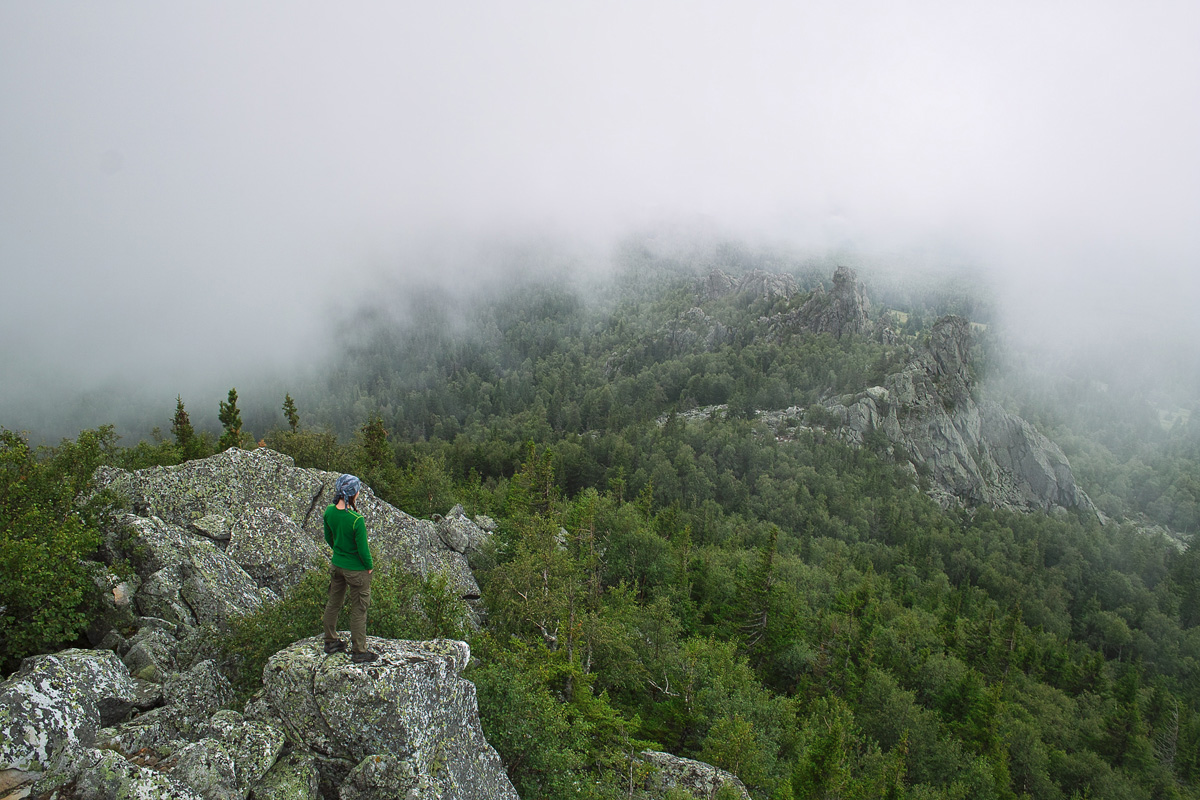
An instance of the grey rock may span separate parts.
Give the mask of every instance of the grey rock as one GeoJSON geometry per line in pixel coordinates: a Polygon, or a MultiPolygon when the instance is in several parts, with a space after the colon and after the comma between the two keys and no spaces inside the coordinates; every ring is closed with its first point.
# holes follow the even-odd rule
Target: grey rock
{"type": "Polygon", "coordinates": [[[184,746],[159,763],[157,768],[191,789],[206,800],[242,800],[248,792],[244,793],[238,788],[233,757],[224,745],[216,739],[206,737],[184,746]]]}
{"type": "MultiPolygon", "coordinates": [[[[217,622],[250,609],[293,586],[308,565],[326,560],[328,550],[323,537],[323,511],[332,502],[337,473],[295,467],[291,458],[262,447],[250,452],[233,448],[221,454],[171,467],[158,467],[130,472],[105,467],[97,470],[95,480],[100,488],[111,488],[148,516],[126,515],[122,528],[106,538],[106,559],[129,558],[143,579],[164,568],[179,567],[179,596],[195,618],[195,623],[217,622]],[[225,553],[206,535],[193,532],[199,527],[212,534],[220,519],[231,536],[225,553]],[[215,599],[205,603],[206,593],[215,599]]],[[[373,554],[380,565],[390,563],[424,578],[435,571],[444,573],[461,597],[478,597],[479,589],[462,554],[446,544],[433,522],[414,518],[375,497],[369,487],[364,487],[357,508],[365,516],[373,554]]],[[[155,599],[161,604],[175,599],[169,590],[155,599]]],[[[186,617],[167,602],[161,612],[186,617]]]]}
{"type": "Polygon", "coordinates": [[[723,271],[715,268],[702,281],[700,292],[701,298],[705,300],[715,300],[733,293],[737,284],[735,280],[723,271]]]}
{"type": "Polygon", "coordinates": [[[991,401],[978,401],[971,371],[971,330],[967,319],[950,315],[939,320],[932,329],[929,344],[914,355],[905,369],[888,377],[884,387],[873,387],[844,402],[829,403],[825,408],[840,422],[842,435],[851,443],[861,445],[873,432],[882,432],[893,451],[908,460],[916,471],[927,470],[931,481],[930,494],[944,506],[963,503],[1026,510],[1051,510],[1055,508],[1076,508],[1095,513],[1093,504],[1076,482],[1066,457],[1058,447],[1023,420],[991,401]]]}
{"type": "Polygon", "coordinates": [[[144,627],[138,631],[130,641],[130,645],[123,659],[131,674],[153,681],[160,682],[175,666],[175,653],[178,647],[178,641],[165,630],[155,627],[144,627]]]}
{"type": "Polygon", "coordinates": [[[210,718],[233,700],[233,691],[228,681],[218,672],[213,661],[204,661],[188,672],[171,676],[163,686],[163,706],[155,708],[128,721],[99,731],[96,737],[97,745],[130,756],[146,749],[173,751],[175,742],[193,742],[210,733],[210,718]]]}
{"type": "Polygon", "coordinates": [[[0,769],[0,797],[4,800],[20,800],[28,796],[30,787],[42,776],[42,771],[26,771],[14,769],[0,769]]]}
{"type": "Polygon", "coordinates": [[[314,755],[306,751],[294,751],[279,758],[263,777],[253,786],[250,793],[253,800],[321,800],[319,785],[319,776],[314,755]]]}
{"type": "Polygon", "coordinates": [[[496,522],[492,517],[485,515],[478,515],[474,517],[474,521],[478,527],[487,533],[493,533],[499,528],[496,522]]]}
{"type": "Polygon", "coordinates": [[[71,649],[55,654],[24,658],[18,671],[0,685],[0,767],[24,770],[47,764],[56,749],[71,742],[89,746],[95,741],[97,732],[102,726],[122,719],[132,708],[136,697],[135,686],[126,668],[113,652],[71,649]]]}
{"type": "Polygon", "coordinates": [[[862,334],[868,330],[870,303],[864,286],[853,269],[839,265],[833,276],[833,287],[828,293],[819,288],[801,308],[786,322],[814,333],[828,333],[837,338],[850,334],[862,334]]]}
{"type": "Polygon", "coordinates": [[[438,788],[429,777],[418,774],[411,759],[385,753],[367,756],[353,769],[339,788],[339,800],[374,800],[381,797],[396,798],[418,797],[429,798],[446,796],[437,792],[438,788]]]}
{"type": "Polygon", "coordinates": [[[119,656],[123,657],[128,650],[129,645],[125,637],[115,630],[109,630],[100,641],[95,644],[95,649],[108,650],[113,651],[119,656]]]}
{"type": "Polygon", "coordinates": [[[199,549],[179,565],[181,578],[180,595],[199,623],[221,626],[229,619],[257,609],[267,602],[277,600],[278,596],[268,588],[260,588],[254,580],[230,558],[215,548],[209,547],[199,549]]]}
{"type": "Polygon", "coordinates": [[[798,291],[794,276],[784,273],[773,273],[758,269],[752,270],[737,278],[732,277],[719,268],[715,268],[701,281],[699,298],[704,301],[716,300],[734,294],[750,294],[757,298],[768,299],[779,297],[790,297],[798,291]]]}
{"type": "Polygon", "coordinates": [[[664,797],[671,788],[683,789],[698,798],[712,798],[722,786],[731,785],[744,800],[750,800],[750,796],[743,783],[731,773],[706,763],[656,751],[642,751],[641,760],[654,767],[645,787],[652,797],[664,797]]]}
{"type": "Polygon", "coordinates": [[[490,537],[490,533],[468,517],[460,504],[456,505],[445,518],[436,522],[439,534],[443,542],[452,550],[459,553],[466,553],[478,551],[490,537]]]}
{"type": "Polygon", "coordinates": [[[187,526],[189,530],[217,541],[228,541],[232,535],[228,528],[224,517],[214,514],[210,514],[192,521],[187,526]]]}
{"type": "Polygon", "coordinates": [[[266,587],[281,596],[298,583],[307,571],[328,565],[327,550],[284,513],[274,508],[264,507],[251,510],[234,520],[229,547],[224,552],[261,586],[266,587]]]}
{"type": "Polygon", "coordinates": [[[107,800],[130,798],[152,798],[156,800],[201,800],[201,795],[169,776],[127,760],[114,751],[85,747],[73,742],[61,747],[47,770],[33,787],[31,796],[51,800],[107,800]]]}
{"type": "Polygon", "coordinates": [[[797,285],[794,277],[785,273],[773,273],[758,269],[754,269],[744,274],[738,281],[735,289],[735,293],[749,293],[760,299],[787,298],[797,293],[797,285]]]}
{"type": "Polygon", "coordinates": [[[408,763],[406,768],[391,764],[385,772],[398,775],[406,769],[438,790],[436,796],[467,798],[517,798],[497,754],[485,739],[480,728],[474,686],[459,676],[471,655],[466,643],[454,641],[410,642],[369,638],[368,647],[381,655],[375,663],[354,665],[344,653],[326,657],[319,637],[300,641],[272,656],[264,670],[264,693],[259,702],[267,708],[254,713],[282,721],[291,745],[361,766],[367,758],[386,753],[408,763]]]}
{"type": "Polygon", "coordinates": [[[142,615],[164,619],[176,624],[196,625],[196,618],[181,596],[182,581],[180,566],[181,561],[151,573],[142,584],[136,598],[137,608],[142,615]]]}
{"type": "Polygon", "coordinates": [[[85,562],[92,573],[92,580],[98,591],[96,596],[98,607],[91,617],[86,632],[89,642],[94,646],[99,646],[111,632],[125,630],[133,627],[135,607],[133,603],[133,596],[140,584],[138,576],[121,577],[100,563],[94,562],[85,562]]]}
{"type": "Polygon", "coordinates": [[[133,680],[135,685],[135,692],[134,707],[140,710],[145,711],[161,706],[164,701],[163,688],[160,683],[144,680],[135,676],[133,680]]]}
{"type": "Polygon", "coordinates": [[[248,794],[252,786],[265,776],[274,764],[283,749],[285,738],[281,728],[258,721],[244,719],[242,715],[233,710],[223,710],[215,713],[209,720],[209,735],[221,742],[234,761],[235,782],[242,794],[248,794]]]}

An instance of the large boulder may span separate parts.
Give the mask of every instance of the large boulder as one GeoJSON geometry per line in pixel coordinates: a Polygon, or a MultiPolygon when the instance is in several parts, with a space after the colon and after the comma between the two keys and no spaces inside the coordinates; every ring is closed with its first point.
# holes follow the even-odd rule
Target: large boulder
{"type": "Polygon", "coordinates": [[[272,656],[264,669],[262,694],[247,707],[247,718],[260,718],[283,727],[291,746],[323,756],[325,770],[341,771],[336,777],[347,797],[405,796],[401,793],[418,787],[422,797],[455,798],[518,798],[495,751],[487,742],[480,727],[474,686],[459,676],[471,656],[465,642],[442,640],[423,642],[386,640],[369,637],[369,648],[379,653],[378,661],[358,665],[345,654],[325,655],[320,636],[298,642],[272,656]]]}
{"type": "MultiPolygon", "coordinates": [[[[106,546],[110,560],[125,558],[134,563],[143,581],[163,569],[178,569],[179,603],[173,590],[174,572],[158,576],[154,589],[159,606],[177,604],[172,615],[187,618],[184,607],[195,600],[188,596],[188,586],[206,585],[218,599],[201,609],[191,608],[191,616],[201,623],[255,606],[254,592],[264,599],[286,592],[309,568],[327,566],[328,548],[324,541],[323,511],[332,501],[338,473],[296,467],[290,457],[265,448],[248,451],[233,448],[212,457],[170,467],[155,467],[131,472],[103,466],[96,473],[97,486],[114,490],[138,513],[125,518],[123,531],[110,536],[106,546]]],[[[364,487],[357,506],[365,518],[372,550],[379,565],[391,563],[422,578],[433,572],[443,572],[461,597],[478,598],[479,589],[454,536],[444,537],[433,522],[414,518],[374,496],[369,487],[364,487]]]]}
{"type": "Polygon", "coordinates": [[[55,654],[25,658],[16,673],[0,685],[0,768],[26,770],[48,764],[55,750],[71,742],[87,747],[95,742],[98,730],[119,721],[129,713],[137,699],[137,689],[126,667],[113,652],[71,649],[55,654]]]}
{"type": "Polygon", "coordinates": [[[69,800],[113,800],[117,798],[152,798],[156,800],[208,800],[193,789],[170,776],[148,767],[133,762],[110,750],[85,747],[75,742],[71,742],[59,749],[48,769],[32,788],[32,797],[69,800]]]}
{"type": "Polygon", "coordinates": [[[724,786],[730,786],[739,797],[750,800],[750,796],[744,784],[732,773],[706,763],[656,751],[643,751],[640,758],[652,768],[645,787],[651,797],[664,797],[672,789],[682,789],[697,798],[712,798],[724,786]]]}

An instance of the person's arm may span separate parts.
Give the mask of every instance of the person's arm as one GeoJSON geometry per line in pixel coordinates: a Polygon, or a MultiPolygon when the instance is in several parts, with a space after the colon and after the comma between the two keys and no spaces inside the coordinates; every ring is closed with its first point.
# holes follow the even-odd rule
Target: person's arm
{"type": "Polygon", "coordinates": [[[333,544],[333,533],[328,518],[328,509],[324,517],[324,538],[327,544],[332,548],[333,544]]]}
{"type": "Polygon", "coordinates": [[[373,569],[373,562],[368,544],[364,518],[360,514],[354,522],[355,538],[359,556],[367,570],[373,569]]]}

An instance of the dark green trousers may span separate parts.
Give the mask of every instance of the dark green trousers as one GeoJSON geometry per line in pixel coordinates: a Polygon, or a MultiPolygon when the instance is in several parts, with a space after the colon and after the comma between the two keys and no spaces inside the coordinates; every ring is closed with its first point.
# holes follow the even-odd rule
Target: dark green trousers
{"type": "Polygon", "coordinates": [[[332,641],[338,638],[336,627],[338,617],[345,600],[345,594],[349,591],[351,603],[349,617],[352,647],[353,652],[366,652],[366,634],[365,630],[367,611],[370,604],[370,593],[371,573],[367,570],[348,570],[332,565],[328,600],[323,617],[324,633],[325,642],[332,641]]]}

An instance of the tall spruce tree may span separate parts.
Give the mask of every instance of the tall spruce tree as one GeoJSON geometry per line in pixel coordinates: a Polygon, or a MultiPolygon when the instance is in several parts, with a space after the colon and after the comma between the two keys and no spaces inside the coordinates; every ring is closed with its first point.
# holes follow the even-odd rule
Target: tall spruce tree
{"type": "Polygon", "coordinates": [[[294,433],[298,431],[299,423],[299,415],[294,401],[289,394],[286,394],[282,409],[292,432],[294,433]]]}
{"type": "Polygon", "coordinates": [[[189,460],[199,457],[202,443],[196,434],[182,400],[181,396],[177,395],[177,405],[175,413],[172,419],[171,430],[184,460],[189,460]]]}
{"type": "Polygon", "coordinates": [[[224,431],[218,442],[219,449],[223,451],[231,447],[240,447],[242,442],[242,422],[237,404],[237,395],[236,388],[230,388],[227,401],[221,401],[219,405],[219,421],[223,424],[224,431]]]}

